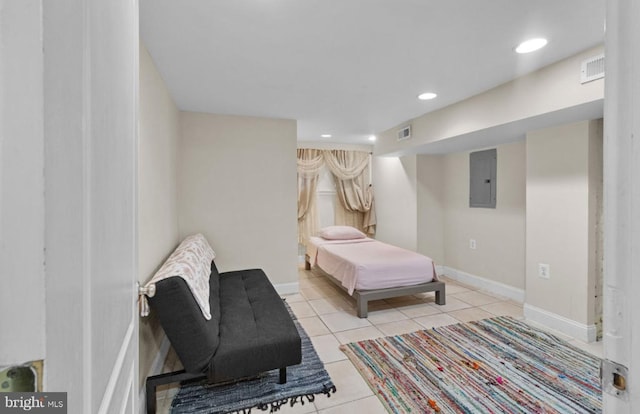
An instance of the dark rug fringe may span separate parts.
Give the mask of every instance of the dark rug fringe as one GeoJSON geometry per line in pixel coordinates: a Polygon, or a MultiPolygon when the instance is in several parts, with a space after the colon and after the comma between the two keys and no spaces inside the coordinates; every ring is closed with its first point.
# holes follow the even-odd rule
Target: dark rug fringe
{"type": "MultiPolygon", "coordinates": [[[[275,401],[268,403],[261,403],[256,406],[234,411],[233,414],[251,414],[251,410],[254,408],[264,411],[269,410],[270,413],[276,412],[283,406],[287,404],[293,407],[296,403],[305,404],[305,400],[310,403],[315,400],[316,394],[304,395],[296,396],[275,401]]],[[[335,384],[330,387],[325,385],[320,393],[317,393],[317,395],[323,394],[330,398],[332,393],[336,392],[335,384]]]]}

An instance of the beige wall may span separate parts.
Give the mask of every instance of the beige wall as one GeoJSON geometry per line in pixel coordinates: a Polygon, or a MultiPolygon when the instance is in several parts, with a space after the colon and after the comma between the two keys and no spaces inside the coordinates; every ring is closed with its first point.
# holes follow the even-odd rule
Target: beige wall
{"type": "Polygon", "coordinates": [[[602,224],[602,119],[559,126],[528,133],[526,140],[497,146],[497,205],[495,209],[470,208],[468,204],[469,190],[469,152],[440,155],[422,155],[397,158],[376,156],[373,167],[379,208],[379,239],[413,249],[414,238],[418,251],[435,259],[451,276],[472,284],[481,284],[497,293],[525,301],[525,313],[527,317],[556,329],[566,330],[569,334],[586,341],[596,339],[602,312],[602,240],[604,230],[602,224]],[[538,263],[550,264],[551,278],[547,280],[538,277],[538,263]],[[469,239],[476,239],[477,249],[469,249],[469,239]]]}
{"type": "Polygon", "coordinates": [[[554,328],[572,330],[571,335],[592,341],[601,317],[602,277],[602,121],[571,122],[599,116],[604,93],[602,80],[580,84],[580,65],[583,60],[602,52],[602,47],[596,47],[468,99],[403,123],[412,125],[412,139],[398,142],[395,127],[380,134],[375,148],[374,179],[379,209],[378,238],[428,255],[447,267],[452,277],[477,285],[488,285],[498,293],[526,302],[525,313],[554,328]],[[484,139],[488,142],[498,142],[498,182],[497,207],[493,209],[468,208],[469,152],[460,148],[479,148],[473,137],[484,139]],[[537,263],[550,263],[552,276],[550,280],[540,280],[537,263]],[[562,123],[571,124],[531,132],[525,141],[514,142],[520,132],[562,123]],[[442,155],[410,155],[421,151],[448,154],[442,155]],[[470,249],[469,239],[476,239],[477,249],[470,249]],[[385,154],[406,154],[399,158],[384,157],[385,154]],[[506,134],[495,139],[492,132],[506,134]]]}
{"type": "MultiPolygon", "coordinates": [[[[221,270],[255,267],[264,268],[274,284],[296,283],[295,170],[296,127],[295,121],[185,113],[180,113],[171,97],[146,48],[140,44],[140,121],[138,173],[139,247],[139,282],[144,283],[151,277],[184,236],[200,230],[205,233],[218,256],[216,260],[221,270]]],[[[140,320],[139,339],[141,385],[159,354],[164,334],[153,314],[140,320]]]]}
{"type": "Polygon", "coordinates": [[[415,147],[514,122],[604,99],[604,83],[602,79],[584,84],[580,84],[580,65],[583,60],[603,52],[602,46],[583,52],[470,98],[405,122],[379,134],[375,149],[375,154],[384,154],[400,151],[405,151],[415,147]],[[396,138],[396,129],[408,123],[412,123],[412,139],[398,142],[396,138]]]}
{"type": "Polygon", "coordinates": [[[525,231],[525,142],[519,142],[498,146],[498,188],[496,209],[469,208],[469,152],[440,155],[426,155],[398,157],[374,157],[374,174],[378,220],[377,239],[419,252],[431,257],[438,265],[442,265],[519,289],[524,289],[525,231]],[[471,250],[468,243],[471,238],[477,241],[477,250],[471,250]]]}
{"type": "Polygon", "coordinates": [[[603,52],[603,47],[597,47],[583,52],[529,74],[513,80],[488,91],[465,100],[407,121],[378,135],[375,151],[379,155],[405,151],[415,147],[522,120],[601,100],[604,96],[604,83],[602,79],[584,84],[580,84],[580,65],[583,60],[603,52]],[[412,125],[411,132],[411,139],[399,142],[396,138],[396,132],[398,128],[409,123],[412,125]]]}
{"type": "Polygon", "coordinates": [[[601,158],[602,154],[601,121],[584,121],[577,123],[531,132],[527,135],[527,221],[526,300],[527,304],[586,325],[595,324],[595,290],[598,267],[595,248],[597,231],[594,225],[599,212],[597,198],[602,186],[601,158]],[[550,279],[539,278],[538,263],[550,264],[550,279]]]}
{"type": "Polygon", "coordinates": [[[181,237],[200,231],[206,236],[217,255],[216,261],[221,271],[258,267],[263,268],[274,285],[297,283],[296,162],[296,121],[182,112],[178,191],[179,226],[181,237]]]}
{"type": "Polygon", "coordinates": [[[179,112],[152,60],[146,48],[141,43],[140,60],[140,120],[138,177],[139,181],[139,277],[141,282],[147,281],[155,272],[166,258],[178,244],[177,175],[177,159],[180,128],[179,112]]]}
{"type": "Polygon", "coordinates": [[[525,283],[524,265],[525,251],[525,143],[523,141],[497,146],[497,201],[495,209],[469,207],[469,152],[444,155],[442,170],[444,180],[444,262],[448,267],[498,282],[519,289],[524,289],[525,283]],[[470,239],[475,239],[477,247],[474,251],[469,246],[470,239]]]}
{"type": "MultiPolygon", "coordinates": [[[[179,136],[179,112],[169,93],[146,48],[141,43],[140,48],[140,113],[139,136],[138,181],[138,279],[142,285],[150,279],[178,243],[177,176],[177,159],[179,136]]],[[[164,334],[152,312],[148,318],[140,318],[139,330],[140,380],[143,383],[159,350],[164,334]]]]}
{"type": "Polygon", "coordinates": [[[332,150],[336,149],[336,150],[359,151],[372,152],[374,147],[373,145],[353,144],[338,143],[319,141],[299,141],[297,144],[297,148],[308,148],[317,149],[332,150]]]}
{"type": "Polygon", "coordinates": [[[417,250],[417,203],[416,156],[407,156],[405,157],[373,157],[373,175],[377,220],[376,239],[411,250],[417,250]]]}
{"type": "Polygon", "coordinates": [[[436,155],[418,155],[417,160],[417,251],[432,258],[437,265],[444,265],[444,197],[445,179],[442,170],[444,156],[436,155]]]}

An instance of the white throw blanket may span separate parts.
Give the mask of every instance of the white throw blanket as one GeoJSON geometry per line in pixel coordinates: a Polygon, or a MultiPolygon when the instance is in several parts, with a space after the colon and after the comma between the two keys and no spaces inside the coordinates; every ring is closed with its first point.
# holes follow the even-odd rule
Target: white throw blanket
{"type": "Polygon", "coordinates": [[[215,254],[204,236],[199,233],[185,238],[146,285],[142,288],[146,293],[140,295],[141,316],[146,316],[150,313],[147,299],[147,295],[152,297],[155,292],[155,283],[169,277],[178,276],[183,278],[189,287],[204,316],[207,320],[211,319],[209,300],[209,278],[211,271],[211,262],[215,258],[215,254]]]}

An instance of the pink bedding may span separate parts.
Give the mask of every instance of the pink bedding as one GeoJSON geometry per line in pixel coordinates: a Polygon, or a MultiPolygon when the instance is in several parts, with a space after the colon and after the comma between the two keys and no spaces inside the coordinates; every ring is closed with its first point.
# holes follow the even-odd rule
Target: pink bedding
{"type": "Polygon", "coordinates": [[[370,238],[350,240],[327,240],[312,236],[307,252],[311,266],[317,265],[324,271],[339,280],[351,296],[355,290],[366,290],[415,285],[437,280],[433,260],[418,253],[381,242],[370,238]]]}

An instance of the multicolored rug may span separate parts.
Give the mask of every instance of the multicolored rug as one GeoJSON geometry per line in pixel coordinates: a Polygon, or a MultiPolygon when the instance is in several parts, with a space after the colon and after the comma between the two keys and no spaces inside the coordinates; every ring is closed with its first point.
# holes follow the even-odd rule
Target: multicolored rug
{"type": "Polygon", "coordinates": [[[235,412],[240,413],[250,413],[253,408],[265,411],[275,412],[283,405],[303,404],[314,401],[316,395],[323,394],[329,397],[336,392],[336,388],[314,348],[308,336],[285,302],[291,314],[300,335],[302,344],[302,363],[287,368],[287,383],[278,385],[279,370],[270,371],[256,378],[225,385],[210,385],[199,383],[182,386],[172,402],[171,413],[197,413],[218,414],[235,412]]]}
{"type": "Polygon", "coordinates": [[[458,324],[402,335],[342,345],[341,348],[354,364],[389,411],[395,413],[563,413],[598,413],[602,411],[601,388],[599,376],[599,359],[551,335],[510,317],[496,317],[475,322],[458,324]]]}

